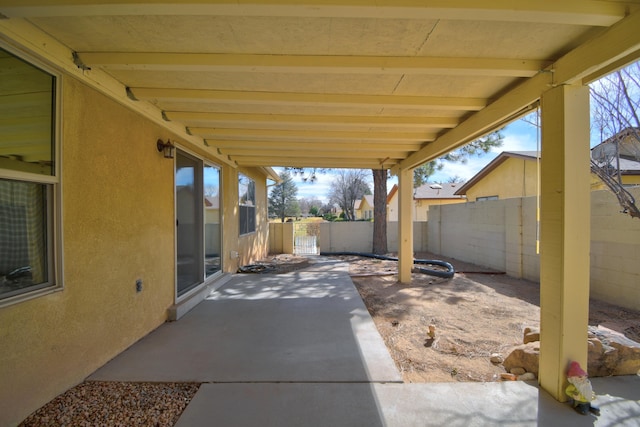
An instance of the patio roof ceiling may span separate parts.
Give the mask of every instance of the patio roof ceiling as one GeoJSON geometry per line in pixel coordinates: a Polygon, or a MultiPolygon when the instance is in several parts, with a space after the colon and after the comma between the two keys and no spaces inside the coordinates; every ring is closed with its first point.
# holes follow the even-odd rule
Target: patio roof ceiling
{"type": "Polygon", "coordinates": [[[234,2],[194,0],[188,4],[159,0],[118,1],[107,4],[102,0],[3,0],[0,9],[0,30],[26,39],[25,31],[49,42],[48,46],[30,46],[37,53],[73,60],[96,86],[117,94],[126,102],[165,123],[170,129],[227,164],[245,166],[336,167],[363,168],[413,168],[482,135],[528,111],[547,87],[560,84],[587,82],[640,57],[640,1],[590,0],[571,1],[449,0],[422,2],[411,0],[343,0],[327,1],[259,0],[234,2]]]}

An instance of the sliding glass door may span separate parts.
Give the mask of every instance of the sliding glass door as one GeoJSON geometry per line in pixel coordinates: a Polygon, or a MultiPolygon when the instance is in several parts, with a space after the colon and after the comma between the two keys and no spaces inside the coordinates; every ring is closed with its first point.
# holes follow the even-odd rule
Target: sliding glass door
{"type": "Polygon", "coordinates": [[[221,215],[220,178],[220,169],[212,165],[205,164],[203,176],[204,190],[204,218],[205,258],[205,278],[209,277],[221,270],[221,253],[222,239],[221,215]]]}
{"type": "Polygon", "coordinates": [[[177,249],[177,294],[180,296],[203,281],[202,268],[204,258],[203,254],[202,213],[202,169],[200,160],[178,151],[176,155],[176,205],[177,249]]]}
{"type": "Polygon", "coordinates": [[[204,164],[202,160],[181,151],[177,151],[176,158],[176,219],[177,251],[177,293],[179,297],[203,282],[207,278],[221,270],[221,249],[222,235],[221,218],[220,169],[212,165],[204,164]]]}

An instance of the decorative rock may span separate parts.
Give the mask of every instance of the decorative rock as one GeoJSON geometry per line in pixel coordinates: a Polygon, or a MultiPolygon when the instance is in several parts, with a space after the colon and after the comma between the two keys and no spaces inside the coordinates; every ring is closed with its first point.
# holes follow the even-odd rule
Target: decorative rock
{"type": "Polygon", "coordinates": [[[513,381],[517,380],[517,377],[514,375],[510,373],[501,373],[499,377],[503,380],[509,381],[513,381]]]}
{"type": "Polygon", "coordinates": [[[497,353],[493,353],[490,358],[491,363],[495,364],[499,364],[503,363],[504,359],[504,358],[501,354],[497,353]]]}
{"type": "MultiPolygon", "coordinates": [[[[588,352],[588,366],[587,370],[590,377],[598,377],[616,375],[633,375],[640,371],[640,344],[615,331],[609,329],[602,326],[589,327],[588,352]]],[[[538,375],[539,343],[530,342],[529,343],[514,347],[510,354],[505,358],[503,365],[510,373],[513,368],[524,368],[526,372],[538,375]]],[[[525,335],[533,332],[532,328],[525,328],[525,335]]]]}
{"type": "Polygon", "coordinates": [[[536,380],[537,378],[535,374],[528,372],[518,376],[517,379],[521,381],[527,381],[536,380]]]}
{"type": "Polygon", "coordinates": [[[531,342],[535,342],[540,340],[540,333],[539,329],[528,327],[524,329],[523,343],[526,344],[531,342]]]}
{"type": "Polygon", "coordinates": [[[526,371],[524,368],[520,367],[517,367],[510,369],[510,373],[516,375],[516,376],[520,376],[526,373],[526,371]]]}
{"type": "Polygon", "coordinates": [[[640,344],[634,341],[629,339],[622,334],[602,326],[596,327],[589,327],[589,334],[595,337],[589,339],[588,368],[589,376],[630,375],[635,374],[640,368],[640,344]]]}
{"type": "Polygon", "coordinates": [[[522,368],[527,372],[531,372],[537,375],[539,370],[538,364],[539,356],[539,347],[538,343],[528,343],[515,347],[504,360],[503,365],[509,373],[513,368],[522,368]]]}

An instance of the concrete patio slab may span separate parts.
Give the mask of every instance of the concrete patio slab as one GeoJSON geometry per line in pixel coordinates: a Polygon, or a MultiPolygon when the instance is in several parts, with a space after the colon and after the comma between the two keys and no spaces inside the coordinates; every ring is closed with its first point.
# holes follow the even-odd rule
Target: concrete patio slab
{"type": "Polygon", "coordinates": [[[539,390],[535,383],[517,382],[400,384],[203,384],[198,392],[177,423],[176,427],[221,425],[228,426],[306,426],[387,426],[391,427],[432,426],[462,427],[491,426],[559,426],[567,427],[598,426],[640,426],[640,379],[636,376],[600,378],[594,379],[594,387],[599,390],[615,390],[615,394],[602,394],[596,403],[602,408],[600,416],[578,414],[567,404],[558,402],[545,392],[539,390]]]}
{"type": "Polygon", "coordinates": [[[237,275],[178,321],[163,325],[93,374],[88,380],[119,381],[179,381],[203,383],[176,425],[180,427],[220,425],[229,426],[367,426],[455,426],[465,427],[488,426],[631,426],[640,427],[640,376],[593,378],[592,382],[598,397],[596,403],[601,409],[600,416],[582,416],[537,387],[536,383],[514,382],[404,384],[358,293],[348,275],[348,266],[335,260],[321,259],[306,269],[282,275],[237,275]]]}
{"type": "Polygon", "coordinates": [[[147,381],[238,382],[401,382],[401,377],[343,264],[334,262],[313,264],[309,269],[281,275],[237,275],[228,283],[216,291],[177,322],[164,324],[90,376],[89,380],[147,381]]]}

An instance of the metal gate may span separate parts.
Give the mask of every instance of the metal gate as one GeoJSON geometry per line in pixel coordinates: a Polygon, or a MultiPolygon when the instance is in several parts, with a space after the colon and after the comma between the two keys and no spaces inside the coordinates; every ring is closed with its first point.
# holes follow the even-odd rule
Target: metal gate
{"type": "Polygon", "coordinates": [[[320,223],[308,223],[294,223],[294,254],[299,255],[315,255],[319,254],[319,245],[320,223]]]}

